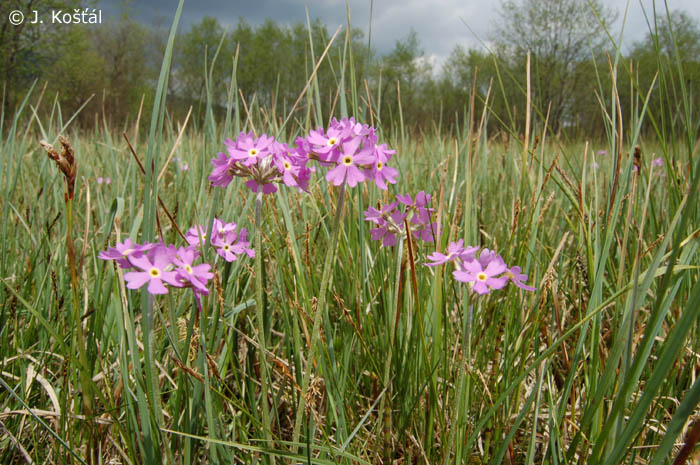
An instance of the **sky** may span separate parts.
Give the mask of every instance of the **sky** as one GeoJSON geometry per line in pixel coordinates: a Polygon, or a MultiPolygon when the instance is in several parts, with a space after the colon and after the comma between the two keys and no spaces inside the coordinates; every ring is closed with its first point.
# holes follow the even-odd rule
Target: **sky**
{"type": "MultiPolygon", "coordinates": [[[[493,35],[494,24],[498,23],[501,0],[373,0],[349,0],[351,25],[363,30],[367,39],[371,17],[371,46],[381,54],[391,52],[397,40],[406,38],[411,29],[415,30],[426,57],[437,68],[444,62],[456,45],[460,45],[466,49],[483,47],[493,35]]],[[[253,25],[261,24],[268,18],[282,24],[305,22],[307,6],[311,19],[320,18],[333,33],[339,25],[346,25],[346,0],[185,0],[182,21],[185,29],[205,16],[214,16],[224,25],[233,28],[240,16],[253,25]]],[[[132,15],[145,23],[170,24],[178,4],[178,0],[143,0],[131,3],[132,15]]],[[[623,38],[623,46],[628,46],[644,38],[648,30],[642,7],[651,15],[653,0],[630,0],[623,38]]],[[[700,0],[666,0],[670,10],[683,10],[700,23],[700,0]]],[[[618,11],[618,17],[613,30],[618,37],[628,0],[600,0],[608,7],[618,11]]],[[[118,16],[124,0],[101,0],[100,4],[104,14],[103,22],[118,16]]],[[[665,11],[663,0],[656,0],[658,11],[665,11]]]]}

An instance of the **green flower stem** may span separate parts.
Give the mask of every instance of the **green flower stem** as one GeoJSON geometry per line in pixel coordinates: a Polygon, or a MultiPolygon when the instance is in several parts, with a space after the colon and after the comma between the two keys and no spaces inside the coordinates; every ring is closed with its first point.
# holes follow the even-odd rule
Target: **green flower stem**
{"type": "Polygon", "coordinates": [[[332,226],[331,235],[331,243],[326,254],[322,276],[321,289],[320,289],[318,306],[314,315],[314,320],[311,338],[310,350],[302,380],[301,390],[302,389],[300,402],[297,410],[293,435],[293,442],[298,444],[302,420],[306,407],[306,397],[307,397],[311,374],[318,351],[318,347],[320,340],[320,330],[321,316],[327,312],[327,303],[326,294],[332,282],[332,266],[335,260],[335,256],[340,226],[344,205],[346,183],[344,182],[340,187],[338,195],[338,202],[332,226]]]}
{"type": "Polygon", "coordinates": [[[402,276],[401,263],[402,265],[404,237],[401,237],[396,248],[396,270],[393,302],[388,312],[389,338],[388,353],[385,362],[383,376],[383,385],[386,391],[380,402],[379,411],[379,415],[383,422],[382,428],[387,434],[384,438],[384,458],[389,458],[391,452],[390,447],[391,410],[390,405],[386,408],[387,402],[391,403],[391,382],[390,371],[396,332],[397,322],[397,314],[400,303],[399,301],[400,297],[399,291],[402,276]]]}
{"type": "MultiPolygon", "coordinates": [[[[73,308],[72,318],[74,327],[74,333],[77,339],[77,345],[80,368],[79,373],[82,390],[82,402],[86,417],[89,418],[93,415],[91,374],[88,366],[86,344],[81,321],[79,298],[79,285],[75,247],[72,239],[73,219],[73,206],[74,200],[72,196],[67,196],[65,201],[67,217],[66,242],[67,251],[71,281],[73,308]]],[[[91,456],[93,445],[93,435],[90,429],[88,433],[90,439],[89,444],[88,456],[91,456]]]]}
{"type": "MultiPolygon", "coordinates": [[[[258,192],[256,196],[255,207],[255,217],[256,229],[255,238],[255,282],[256,304],[256,317],[259,342],[258,346],[259,352],[259,362],[261,369],[261,395],[264,437],[267,443],[267,447],[272,448],[272,432],[269,407],[267,398],[269,389],[269,377],[267,369],[266,354],[266,348],[264,324],[264,305],[262,275],[263,272],[262,255],[262,192],[258,192]]],[[[270,461],[274,464],[274,457],[270,457],[270,461]]]]}
{"type": "Polygon", "coordinates": [[[469,412],[470,376],[467,372],[467,363],[470,369],[473,362],[471,358],[471,341],[473,318],[473,304],[470,304],[471,296],[467,295],[465,299],[465,309],[464,322],[462,334],[462,350],[464,357],[458,367],[457,388],[457,392],[455,397],[456,407],[453,411],[451,421],[452,426],[449,438],[449,447],[444,449],[443,464],[450,464],[450,454],[454,451],[454,463],[460,463],[463,450],[460,443],[459,451],[455,451],[455,445],[458,430],[462,438],[464,435],[463,426],[466,425],[465,413],[469,412]]]}

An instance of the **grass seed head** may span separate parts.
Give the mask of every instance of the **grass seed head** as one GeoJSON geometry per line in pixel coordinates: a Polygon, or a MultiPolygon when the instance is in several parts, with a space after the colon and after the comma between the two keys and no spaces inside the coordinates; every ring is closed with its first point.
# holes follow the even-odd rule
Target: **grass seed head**
{"type": "Polygon", "coordinates": [[[55,148],[45,140],[41,140],[40,144],[47,153],[48,157],[54,161],[55,161],[61,171],[64,175],[66,181],[67,195],[66,200],[72,200],[74,197],[75,181],[77,174],[77,164],[75,160],[74,151],[69,141],[64,136],[59,136],[58,140],[63,148],[62,152],[59,154],[55,148]]]}

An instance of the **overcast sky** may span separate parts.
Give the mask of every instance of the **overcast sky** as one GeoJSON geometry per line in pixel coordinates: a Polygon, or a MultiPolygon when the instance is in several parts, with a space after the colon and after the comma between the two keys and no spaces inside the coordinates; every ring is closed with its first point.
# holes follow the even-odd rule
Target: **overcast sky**
{"type": "MultiPolygon", "coordinates": [[[[386,53],[392,50],[396,41],[405,38],[411,29],[417,32],[423,52],[437,65],[441,64],[458,43],[467,49],[480,47],[480,41],[487,41],[491,36],[494,23],[498,21],[501,0],[374,0],[373,9],[370,16],[371,0],[349,0],[351,24],[363,30],[367,39],[371,17],[372,47],[380,53],[386,53]]],[[[320,18],[332,33],[340,25],[346,23],[346,0],[185,0],[181,26],[187,29],[190,24],[199,22],[204,16],[214,16],[224,25],[233,28],[241,16],[254,26],[269,18],[285,25],[305,20],[305,6],[312,18],[320,18]]],[[[177,6],[178,0],[144,0],[133,3],[131,7],[134,16],[146,23],[170,24],[177,6]]],[[[628,45],[643,38],[648,30],[641,5],[651,15],[653,0],[629,0],[629,9],[626,22],[623,45],[628,45]]],[[[700,0],[666,0],[671,10],[684,10],[700,23],[700,0]]],[[[119,14],[123,0],[100,0],[104,12],[103,23],[119,14]]],[[[618,18],[614,31],[619,34],[627,0],[600,0],[607,6],[618,11],[618,18]]],[[[657,10],[665,11],[663,0],[657,0],[657,10]]]]}

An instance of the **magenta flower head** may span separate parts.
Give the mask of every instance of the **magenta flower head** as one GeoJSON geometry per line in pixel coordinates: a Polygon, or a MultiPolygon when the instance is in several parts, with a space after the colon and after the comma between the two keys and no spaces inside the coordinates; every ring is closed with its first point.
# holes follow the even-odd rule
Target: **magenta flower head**
{"type": "Polygon", "coordinates": [[[343,144],[342,151],[338,159],[338,164],[326,174],[326,180],[337,186],[345,182],[351,187],[355,186],[360,182],[362,182],[367,178],[359,168],[360,165],[371,165],[374,161],[374,156],[370,151],[364,150],[357,152],[363,140],[359,137],[355,137],[343,144]]]}
{"type": "Polygon", "coordinates": [[[153,247],[153,244],[140,245],[135,243],[128,238],[122,243],[117,243],[115,247],[110,248],[106,251],[102,251],[98,254],[98,258],[105,260],[115,260],[118,265],[122,268],[129,268],[133,265],[129,261],[129,256],[139,256],[153,247]]]}
{"type": "Polygon", "coordinates": [[[448,245],[447,254],[443,254],[436,252],[426,257],[432,262],[426,264],[426,266],[436,266],[459,259],[463,262],[474,260],[475,254],[479,248],[471,246],[464,248],[464,240],[462,239],[456,242],[452,242],[448,245]]]}
{"type": "Polygon", "coordinates": [[[173,259],[173,263],[176,267],[177,277],[183,287],[192,287],[195,293],[206,295],[210,294],[207,285],[208,281],[213,278],[214,274],[210,272],[211,266],[206,263],[194,265],[194,260],[199,257],[199,253],[193,246],[186,248],[180,247],[173,259]]]}
{"type": "MultiPolygon", "coordinates": [[[[233,161],[231,158],[224,153],[219,153],[217,157],[211,161],[214,168],[208,178],[214,186],[225,187],[232,181],[235,173],[233,161]]],[[[228,138],[227,143],[230,141],[228,138]]]]}
{"type": "Polygon", "coordinates": [[[305,166],[307,160],[297,155],[296,150],[277,142],[271,137],[264,134],[257,139],[252,133],[241,133],[236,140],[226,139],[224,143],[227,153],[219,153],[216,158],[212,160],[213,169],[208,178],[214,186],[226,187],[236,177],[247,178],[246,185],[251,191],[266,194],[270,194],[277,191],[276,183],[283,183],[288,186],[297,187],[302,190],[306,190],[308,183],[308,170],[305,166]]]}
{"type": "Polygon", "coordinates": [[[319,161],[326,162],[336,161],[340,155],[341,145],[349,140],[353,135],[350,131],[338,124],[332,124],[326,132],[321,128],[310,131],[306,139],[310,145],[313,152],[317,154],[319,161]]]}
{"type": "Polygon", "coordinates": [[[380,189],[387,190],[386,184],[396,184],[396,179],[398,175],[398,170],[387,165],[387,163],[396,152],[388,149],[386,144],[382,144],[378,146],[375,143],[374,150],[374,162],[371,168],[367,169],[365,172],[367,178],[374,179],[376,184],[380,189]]]}
{"type": "Polygon", "coordinates": [[[436,252],[427,257],[430,261],[424,265],[429,266],[437,266],[449,262],[453,262],[455,266],[453,273],[454,278],[458,281],[470,284],[472,289],[480,295],[487,294],[494,290],[502,289],[509,281],[521,289],[534,292],[536,288],[525,284],[528,275],[522,274],[519,266],[508,267],[502,257],[494,251],[484,247],[477,259],[476,254],[478,247],[463,247],[463,239],[449,244],[447,254],[443,254],[436,252]]]}
{"type": "Polygon", "coordinates": [[[334,118],[329,128],[325,131],[321,128],[311,131],[306,138],[297,139],[298,151],[304,160],[314,160],[330,168],[325,178],[328,182],[338,186],[346,182],[351,187],[368,180],[374,180],[377,186],[383,190],[387,190],[387,184],[395,184],[399,172],[395,169],[386,165],[395,151],[387,148],[386,144],[377,145],[377,138],[375,129],[357,122],[352,118],[345,118],[338,120],[334,118]]]}
{"type": "Polygon", "coordinates": [[[207,239],[207,228],[202,225],[195,225],[189,229],[185,235],[185,238],[189,245],[193,246],[198,247],[202,244],[205,244],[207,239]]]}
{"type": "MultiPolygon", "coordinates": [[[[232,262],[238,259],[240,255],[245,253],[249,258],[255,258],[255,251],[251,248],[247,237],[248,231],[244,228],[238,228],[234,222],[227,223],[214,217],[212,231],[211,243],[216,249],[217,253],[227,261],[232,262]]],[[[198,247],[206,242],[207,234],[207,228],[202,225],[194,225],[186,234],[186,239],[191,246],[198,247]]]]}
{"type": "Polygon", "coordinates": [[[598,156],[604,156],[608,154],[608,153],[605,149],[601,149],[595,154],[598,156]]]}
{"type": "Polygon", "coordinates": [[[216,236],[212,238],[212,244],[216,249],[218,254],[227,261],[230,262],[237,260],[240,255],[244,253],[250,258],[255,258],[255,251],[249,247],[249,243],[247,240],[247,230],[243,228],[239,231],[230,231],[224,234],[216,236]]]}
{"type": "Polygon", "coordinates": [[[661,167],[664,165],[664,161],[662,157],[659,157],[652,160],[652,166],[655,167],[661,167]]]}
{"type": "Polygon", "coordinates": [[[437,231],[437,224],[431,221],[435,210],[426,206],[430,203],[431,198],[430,194],[426,194],[423,190],[416,194],[415,202],[409,194],[397,195],[396,197],[398,201],[414,212],[410,220],[410,225],[411,231],[416,239],[421,239],[426,242],[434,242],[437,231]]]}
{"type": "Polygon", "coordinates": [[[420,239],[426,242],[434,242],[437,225],[432,220],[434,209],[424,207],[430,201],[430,196],[421,191],[416,196],[420,201],[415,203],[409,194],[396,196],[396,201],[380,209],[370,208],[364,212],[365,220],[376,224],[377,228],[370,230],[372,240],[382,240],[383,246],[394,246],[397,242],[397,236],[405,234],[405,224],[408,219],[410,231],[416,239],[420,239]]]}
{"type": "Polygon", "coordinates": [[[125,273],[124,278],[127,283],[127,288],[132,289],[137,289],[148,283],[148,292],[152,294],[164,294],[168,293],[165,283],[175,287],[182,287],[182,283],[177,277],[177,273],[174,269],[172,262],[175,254],[171,247],[167,247],[161,243],[155,245],[147,254],[133,255],[129,256],[129,261],[137,270],[125,273]]]}
{"type": "Polygon", "coordinates": [[[255,138],[253,133],[241,133],[235,143],[231,144],[229,139],[227,142],[228,153],[232,160],[239,162],[244,166],[249,167],[256,164],[261,160],[265,159],[270,153],[270,147],[273,143],[274,139],[264,134],[259,138],[255,138]]]}
{"type": "Polygon", "coordinates": [[[506,275],[509,280],[515,285],[520,288],[527,291],[535,291],[537,288],[524,284],[528,277],[526,274],[522,274],[520,266],[514,266],[511,268],[506,270],[506,275]]]}
{"type": "Polygon", "coordinates": [[[394,246],[398,241],[398,235],[403,234],[405,229],[404,222],[406,215],[396,208],[399,202],[394,202],[385,206],[379,210],[371,207],[364,213],[366,220],[376,224],[376,228],[370,230],[370,235],[373,240],[382,240],[382,246],[394,246]]]}
{"type": "Polygon", "coordinates": [[[464,263],[462,270],[456,270],[452,272],[455,279],[462,282],[471,283],[473,290],[479,294],[486,294],[495,289],[501,289],[507,284],[508,278],[504,276],[500,276],[506,269],[506,265],[496,260],[489,262],[487,266],[483,267],[479,260],[473,260],[464,263]]]}
{"type": "Polygon", "coordinates": [[[99,258],[106,260],[114,260],[123,268],[132,269],[123,275],[129,289],[138,289],[147,284],[147,291],[152,294],[168,294],[168,287],[191,287],[196,295],[203,294],[208,294],[207,283],[214,275],[209,271],[211,267],[208,263],[194,264],[194,260],[198,258],[199,254],[194,245],[177,249],[171,245],[165,245],[161,242],[154,244],[139,245],[128,239],[122,243],[99,254],[99,258]]]}

